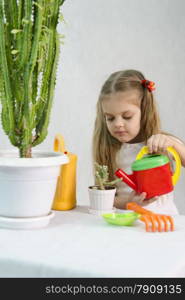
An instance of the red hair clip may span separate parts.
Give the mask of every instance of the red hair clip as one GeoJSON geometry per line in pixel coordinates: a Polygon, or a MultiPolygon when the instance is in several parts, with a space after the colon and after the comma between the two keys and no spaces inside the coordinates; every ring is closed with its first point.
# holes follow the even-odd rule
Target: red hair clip
{"type": "Polygon", "coordinates": [[[151,92],[155,90],[155,83],[151,81],[147,80],[141,80],[141,84],[145,87],[151,92]]]}

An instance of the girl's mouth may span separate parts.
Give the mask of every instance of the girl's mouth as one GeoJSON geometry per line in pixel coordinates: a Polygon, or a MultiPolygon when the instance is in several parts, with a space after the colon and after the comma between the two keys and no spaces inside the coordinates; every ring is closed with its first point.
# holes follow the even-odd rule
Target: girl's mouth
{"type": "Polygon", "coordinates": [[[122,136],[126,134],[128,132],[124,131],[116,131],[115,134],[119,136],[122,136]]]}

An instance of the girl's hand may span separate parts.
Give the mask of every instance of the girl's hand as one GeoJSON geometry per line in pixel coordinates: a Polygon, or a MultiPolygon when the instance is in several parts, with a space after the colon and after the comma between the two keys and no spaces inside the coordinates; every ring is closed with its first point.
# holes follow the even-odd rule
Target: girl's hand
{"type": "Polygon", "coordinates": [[[159,197],[154,197],[150,199],[145,200],[146,194],[145,192],[139,194],[134,191],[132,191],[132,192],[124,196],[116,196],[114,202],[114,206],[119,209],[126,209],[126,204],[129,202],[135,202],[141,206],[146,206],[146,205],[151,203],[157,200],[158,198],[159,197]]]}
{"type": "Polygon", "coordinates": [[[144,206],[149,204],[157,200],[158,200],[158,196],[151,198],[146,200],[145,197],[146,199],[146,194],[147,193],[143,192],[140,194],[139,194],[134,191],[132,191],[129,196],[128,198],[128,202],[135,202],[141,206],[144,206]]]}
{"type": "Polygon", "coordinates": [[[174,139],[171,137],[167,135],[163,134],[156,134],[154,135],[153,135],[148,139],[147,144],[149,151],[149,153],[158,152],[165,152],[169,146],[173,147],[175,143],[174,139]]]}

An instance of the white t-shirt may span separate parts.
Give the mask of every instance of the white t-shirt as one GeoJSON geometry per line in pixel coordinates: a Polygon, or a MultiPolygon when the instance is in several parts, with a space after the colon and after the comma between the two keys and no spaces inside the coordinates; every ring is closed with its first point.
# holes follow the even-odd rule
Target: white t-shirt
{"type": "MultiPolygon", "coordinates": [[[[116,159],[117,166],[125,171],[126,173],[131,174],[132,172],[131,168],[131,164],[135,161],[137,155],[141,149],[144,145],[143,143],[132,144],[124,143],[123,144],[117,154],[116,159]]],[[[173,191],[169,193],[164,195],[159,196],[158,200],[143,207],[150,210],[156,213],[174,215],[179,214],[177,209],[174,203],[174,195],[173,191]]],[[[120,196],[127,196],[132,190],[127,184],[123,182],[119,182],[117,185],[117,195],[120,196]]]]}

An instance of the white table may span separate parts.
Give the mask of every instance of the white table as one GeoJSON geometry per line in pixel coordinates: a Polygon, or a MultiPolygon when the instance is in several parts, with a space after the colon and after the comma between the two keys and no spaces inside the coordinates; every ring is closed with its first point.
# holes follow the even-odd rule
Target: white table
{"type": "Polygon", "coordinates": [[[95,216],[88,213],[88,208],[84,206],[79,206],[71,211],[55,211],[55,216],[47,227],[42,229],[26,230],[16,230],[0,229],[0,277],[58,277],[62,278],[71,277],[79,278],[98,277],[140,277],[185,277],[185,216],[178,216],[174,217],[176,229],[174,232],[152,233],[146,233],[144,225],[141,221],[136,221],[135,226],[130,227],[110,225],[106,223],[102,217],[95,216]]]}

